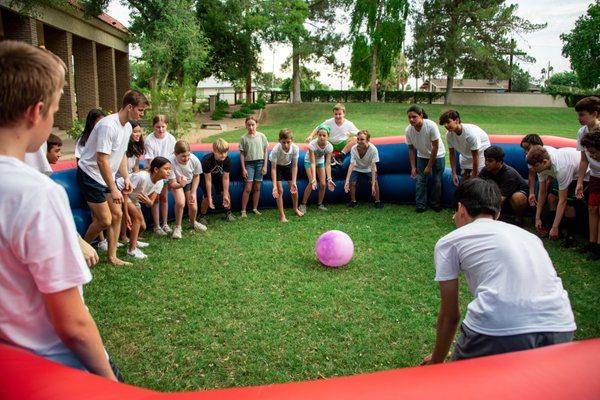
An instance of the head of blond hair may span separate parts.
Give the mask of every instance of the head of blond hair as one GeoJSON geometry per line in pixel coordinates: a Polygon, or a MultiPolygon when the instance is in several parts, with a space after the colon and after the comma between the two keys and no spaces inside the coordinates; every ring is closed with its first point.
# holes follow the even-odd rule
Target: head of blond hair
{"type": "Polygon", "coordinates": [[[229,149],[229,143],[223,139],[221,137],[214,142],[213,143],[212,148],[213,146],[213,151],[219,153],[224,153],[228,151],[229,149]]]}
{"type": "Polygon", "coordinates": [[[190,152],[190,147],[188,142],[184,140],[180,140],[175,143],[174,150],[174,152],[176,155],[190,152]]]}
{"type": "Polygon", "coordinates": [[[346,110],[345,106],[341,103],[336,103],[333,108],[333,111],[337,111],[340,110],[346,112],[346,110]]]}
{"type": "Polygon", "coordinates": [[[287,128],[283,128],[285,129],[280,130],[279,135],[279,137],[278,135],[280,141],[282,140],[293,139],[293,135],[291,129],[287,128]]]}
{"type": "Polygon", "coordinates": [[[35,106],[39,102],[43,102],[42,115],[46,116],[52,103],[60,93],[65,83],[65,77],[66,67],[63,61],[55,55],[48,51],[22,42],[8,40],[0,42],[0,126],[9,127],[18,124],[29,107],[35,106]]]}

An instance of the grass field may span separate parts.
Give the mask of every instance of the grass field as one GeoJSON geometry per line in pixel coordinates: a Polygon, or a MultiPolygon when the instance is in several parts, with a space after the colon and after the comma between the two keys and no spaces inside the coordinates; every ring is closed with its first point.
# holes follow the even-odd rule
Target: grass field
{"type": "MultiPolygon", "coordinates": [[[[456,106],[463,122],[477,124],[489,134],[523,134],[536,133],[542,135],[552,135],[575,138],[579,125],[574,110],[570,108],[503,107],[475,106],[456,106]]],[[[279,104],[269,107],[267,121],[259,126],[259,131],[265,133],[270,141],[276,141],[279,130],[288,126],[295,134],[295,140],[300,143],[315,126],[324,120],[332,117],[332,103],[304,103],[299,105],[287,104],[279,104]]],[[[347,103],[347,118],[356,124],[359,129],[368,129],[373,136],[403,135],[407,125],[406,110],[410,105],[401,103],[347,103]]],[[[246,130],[239,130],[211,136],[202,141],[211,142],[221,137],[230,142],[238,142],[246,130]]],[[[440,114],[450,106],[427,104],[423,106],[431,119],[438,122],[440,114]]],[[[441,133],[445,132],[442,126],[441,133]]]]}
{"type": "MultiPolygon", "coordinates": [[[[215,216],[204,235],[185,230],[183,240],[175,241],[146,234],[151,244],[147,251],[150,259],[125,268],[100,264],[93,269],[94,280],[85,287],[86,302],[98,324],[107,348],[130,384],[168,391],[229,387],[313,379],[418,365],[434,344],[438,297],[437,285],[434,281],[433,250],[436,241],[454,228],[450,212],[415,214],[412,206],[387,205],[380,211],[366,204],[350,210],[340,205],[332,205],[329,212],[317,212],[313,207],[303,219],[292,217],[289,224],[277,223],[276,210],[265,210],[263,215],[227,223],[215,216]],[[355,242],[355,258],[346,268],[335,270],[322,267],[314,260],[314,242],[319,234],[331,228],[348,232],[355,242]]],[[[561,249],[556,242],[546,242],[546,246],[569,294],[578,324],[576,340],[600,336],[600,316],[598,298],[600,290],[600,268],[574,251],[561,249]]],[[[461,288],[462,311],[471,298],[463,281],[461,288]]]]}

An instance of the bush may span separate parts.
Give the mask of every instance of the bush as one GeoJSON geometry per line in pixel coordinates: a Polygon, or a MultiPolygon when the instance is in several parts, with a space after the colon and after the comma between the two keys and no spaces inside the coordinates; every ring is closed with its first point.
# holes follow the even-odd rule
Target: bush
{"type": "Polygon", "coordinates": [[[227,101],[225,100],[218,100],[216,103],[216,109],[219,109],[224,110],[229,108],[229,105],[227,101]]]}
{"type": "Polygon", "coordinates": [[[261,104],[257,103],[252,103],[247,106],[252,110],[256,110],[264,108],[265,106],[261,104]]]}
{"type": "Polygon", "coordinates": [[[225,114],[222,110],[218,109],[217,109],[212,113],[211,118],[213,120],[221,120],[225,115],[225,114]]]}
{"type": "Polygon", "coordinates": [[[74,140],[78,140],[81,136],[82,133],[85,126],[85,120],[80,120],[76,119],[72,121],[72,125],[70,129],[68,129],[66,133],[70,138],[74,140]]]}
{"type": "Polygon", "coordinates": [[[245,118],[250,114],[247,114],[240,110],[236,110],[238,111],[234,111],[231,115],[232,118],[245,118]]]}

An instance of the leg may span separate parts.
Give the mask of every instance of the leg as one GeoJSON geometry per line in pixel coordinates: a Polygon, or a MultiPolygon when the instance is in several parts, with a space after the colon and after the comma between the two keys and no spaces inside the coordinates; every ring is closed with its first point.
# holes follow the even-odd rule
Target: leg
{"type": "Polygon", "coordinates": [[[132,227],[130,233],[129,250],[132,251],[137,247],[137,242],[143,219],[143,216],[140,209],[139,209],[132,203],[127,203],[128,211],[132,221],[132,227]]]}
{"type": "Polygon", "coordinates": [[[283,197],[283,188],[282,181],[278,181],[273,184],[277,185],[278,195],[278,196],[276,200],[277,206],[279,213],[280,218],[279,218],[281,222],[288,222],[287,218],[286,218],[284,210],[283,197]]]}
{"type": "Polygon", "coordinates": [[[379,203],[380,201],[380,192],[378,183],[376,180],[374,187],[375,185],[375,195],[374,197],[375,203],[379,203]]]}
{"type": "Polygon", "coordinates": [[[326,183],[325,168],[317,168],[317,175],[319,184],[318,193],[318,205],[322,205],[324,200],[326,187],[326,183]]]}
{"type": "Polygon", "coordinates": [[[590,243],[600,243],[600,211],[600,207],[596,206],[588,205],[589,219],[589,239],[590,243]]]}
{"type": "Polygon", "coordinates": [[[248,203],[251,191],[252,191],[253,182],[251,181],[246,181],[244,187],[241,203],[241,211],[243,216],[246,212],[247,203],[248,203]]]}
{"type": "Polygon", "coordinates": [[[162,191],[161,192],[159,197],[160,205],[160,211],[162,215],[162,226],[168,225],[168,187],[164,186],[162,191]]]}
{"type": "Polygon", "coordinates": [[[352,181],[350,184],[350,194],[351,200],[354,204],[356,201],[356,187],[357,183],[356,181],[352,181]]]}
{"type": "Polygon", "coordinates": [[[417,175],[415,181],[415,187],[416,193],[415,204],[417,212],[425,211],[427,207],[427,178],[424,173],[424,170],[429,160],[417,156],[417,175]]]}
{"type": "Polygon", "coordinates": [[[159,198],[157,198],[151,208],[151,213],[155,230],[161,227],[160,220],[160,211],[159,198]]]}
{"type": "Polygon", "coordinates": [[[445,167],[445,158],[441,157],[436,159],[434,166],[432,170],[432,174],[431,178],[432,182],[431,192],[429,196],[429,201],[432,208],[436,211],[441,211],[442,207],[441,204],[442,184],[442,180],[445,167]]]}
{"type": "Polygon", "coordinates": [[[175,203],[174,211],[175,215],[175,227],[181,227],[182,223],[183,213],[185,205],[185,196],[182,188],[178,189],[174,189],[173,192],[175,203]]]}
{"type": "Polygon", "coordinates": [[[117,238],[120,231],[121,220],[123,215],[121,204],[115,204],[109,194],[106,197],[111,214],[112,219],[111,226],[108,230],[108,247],[107,258],[109,263],[116,265],[130,265],[130,263],[120,260],[117,256],[117,238]]]}
{"type": "Polygon", "coordinates": [[[196,219],[198,209],[197,204],[197,202],[191,203],[190,202],[190,198],[191,192],[189,191],[184,193],[185,195],[185,199],[188,206],[188,217],[192,228],[196,219]]]}
{"type": "Polygon", "coordinates": [[[510,205],[514,212],[517,218],[522,218],[523,215],[528,208],[529,207],[528,200],[527,196],[522,192],[514,192],[509,201],[510,205]]]}
{"type": "Polygon", "coordinates": [[[253,204],[252,202],[253,207],[253,211],[257,211],[260,198],[260,190],[262,182],[263,181],[254,181],[252,190],[253,194],[253,204]]]}
{"type": "Polygon", "coordinates": [[[312,185],[311,183],[314,178],[312,174],[312,172],[311,168],[305,168],[307,176],[307,179],[308,183],[304,191],[302,199],[302,206],[306,206],[308,200],[312,192],[312,185]]]}
{"type": "Polygon", "coordinates": [[[90,242],[96,238],[103,230],[108,229],[111,225],[112,219],[110,209],[107,202],[99,203],[94,203],[88,202],[88,205],[91,211],[92,215],[92,222],[89,226],[84,238],[88,242],[90,242]]]}
{"type": "MultiPolygon", "coordinates": [[[[298,194],[297,192],[295,193],[291,193],[292,200],[293,204],[293,208],[296,215],[300,217],[301,217],[304,215],[298,208],[298,194]]],[[[292,181],[288,181],[288,187],[292,188],[292,181]]]]}

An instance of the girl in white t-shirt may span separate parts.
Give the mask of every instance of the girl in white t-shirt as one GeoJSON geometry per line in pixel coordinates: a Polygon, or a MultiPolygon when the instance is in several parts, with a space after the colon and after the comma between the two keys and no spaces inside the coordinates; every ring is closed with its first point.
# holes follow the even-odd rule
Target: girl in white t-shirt
{"type": "MultiPolygon", "coordinates": [[[[146,259],[147,255],[142,252],[138,247],[138,238],[140,230],[146,230],[146,224],[141,209],[141,202],[148,207],[152,207],[157,197],[161,193],[164,184],[163,181],[168,178],[171,172],[171,164],[168,159],[159,156],[154,158],[151,163],[148,171],[144,170],[133,173],[130,177],[131,185],[131,191],[127,196],[127,200],[123,207],[124,211],[124,218],[128,227],[130,227],[130,236],[127,254],[137,259],[146,259]]],[[[119,178],[116,182],[120,190],[123,190],[123,178],[119,178]]]]}
{"type": "Polygon", "coordinates": [[[334,191],[335,185],[332,179],[331,170],[331,157],[333,150],[333,146],[328,140],[331,128],[328,125],[322,124],[317,127],[317,139],[311,141],[308,146],[307,152],[305,153],[304,164],[307,176],[308,182],[303,194],[302,203],[298,208],[301,213],[305,214],[307,211],[307,202],[313,190],[319,188],[318,197],[318,210],[327,211],[327,209],[323,204],[325,193],[325,188],[328,187],[330,191],[334,191]],[[317,186],[317,177],[319,183],[317,186]]]}
{"type": "Polygon", "coordinates": [[[185,204],[187,203],[188,207],[188,215],[191,227],[198,231],[206,231],[207,227],[196,220],[197,210],[197,191],[200,180],[200,176],[203,172],[200,160],[195,155],[190,152],[190,148],[188,142],[180,140],[175,143],[174,153],[170,158],[172,166],[171,173],[169,177],[169,186],[173,191],[175,202],[175,223],[172,236],[175,239],[181,239],[182,235],[182,221],[185,204]]]}
{"type": "MultiPolygon", "coordinates": [[[[151,163],[152,159],[159,156],[168,158],[173,154],[176,138],[167,131],[168,118],[164,115],[157,115],[152,119],[153,132],[145,140],[146,159],[148,164],[151,163]]],[[[167,193],[169,185],[165,185],[157,201],[152,207],[152,214],[154,225],[154,232],[160,236],[164,236],[173,232],[167,223],[168,219],[168,198],[167,193]]]]}

